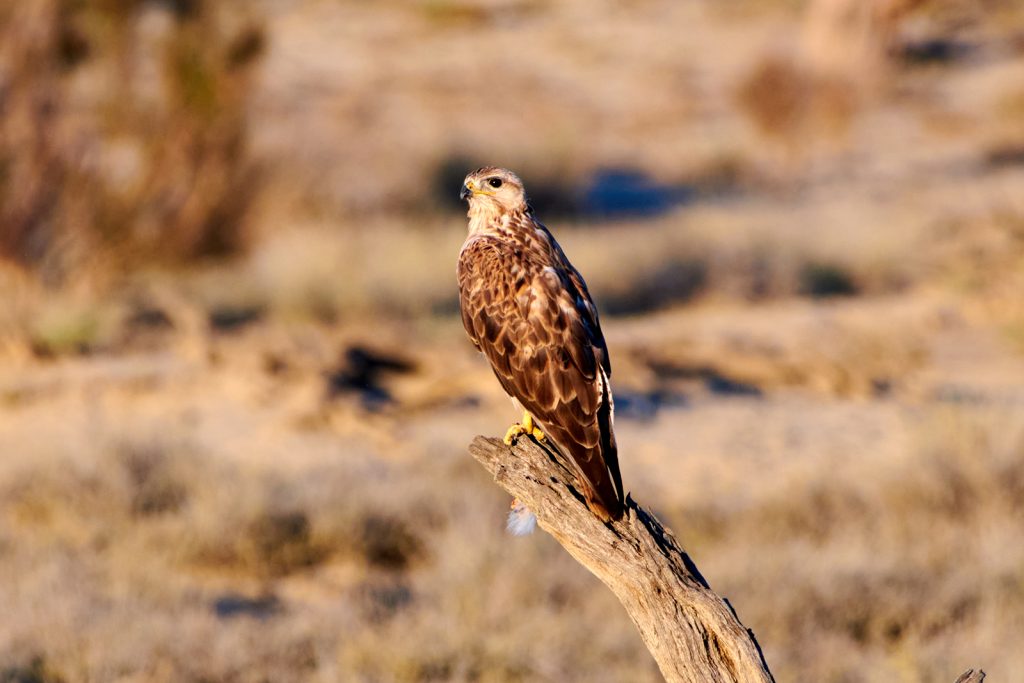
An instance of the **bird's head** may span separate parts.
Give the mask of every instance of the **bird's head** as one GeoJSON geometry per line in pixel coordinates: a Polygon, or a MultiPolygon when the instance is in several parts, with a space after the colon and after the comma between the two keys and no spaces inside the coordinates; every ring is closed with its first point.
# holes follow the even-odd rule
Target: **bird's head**
{"type": "Polygon", "coordinates": [[[527,209],[527,201],[522,181],[517,175],[505,169],[494,167],[484,167],[469,173],[465,179],[460,194],[460,198],[468,201],[471,213],[495,213],[500,214],[527,209]]]}

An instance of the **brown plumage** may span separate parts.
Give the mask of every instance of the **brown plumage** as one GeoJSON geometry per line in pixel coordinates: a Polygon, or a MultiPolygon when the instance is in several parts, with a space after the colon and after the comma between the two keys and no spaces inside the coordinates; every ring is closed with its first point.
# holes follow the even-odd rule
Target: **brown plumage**
{"type": "Polygon", "coordinates": [[[507,170],[489,167],[468,174],[460,196],[469,201],[469,234],[459,255],[458,270],[462,319],[471,340],[486,357],[505,391],[529,413],[548,437],[575,462],[585,484],[583,493],[591,510],[604,520],[621,517],[624,499],[613,427],[613,400],[609,379],[611,372],[609,356],[596,309],[581,274],[572,266],[550,232],[534,217],[519,177],[507,170]]]}

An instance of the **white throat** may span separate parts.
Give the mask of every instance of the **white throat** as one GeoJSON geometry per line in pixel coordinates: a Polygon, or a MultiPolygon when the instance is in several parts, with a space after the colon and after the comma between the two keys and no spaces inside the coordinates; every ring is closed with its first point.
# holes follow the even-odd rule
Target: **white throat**
{"type": "Polygon", "coordinates": [[[502,210],[500,206],[493,202],[471,202],[467,215],[469,219],[468,232],[472,235],[495,232],[495,228],[506,226],[508,219],[508,213],[502,210]]]}

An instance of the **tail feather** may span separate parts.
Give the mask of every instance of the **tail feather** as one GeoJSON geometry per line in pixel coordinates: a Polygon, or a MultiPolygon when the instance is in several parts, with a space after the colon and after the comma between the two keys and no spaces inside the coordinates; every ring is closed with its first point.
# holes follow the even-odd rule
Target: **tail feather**
{"type": "Polygon", "coordinates": [[[614,418],[614,401],[610,388],[608,379],[603,369],[601,369],[602,387],[602,403],[598,412],[598,418],[601,435],[601,456],[611,479],[603,478],[602,483],[611,484],[614,488],[607,486],[600,492],[602,501],[611,518],[618,519],[622,514],[624,506],[624,494],[617,454],[617,444],[615,439],[613,422],[614,418]]]}
{"type": "Polygon", "coordinates": [[[601,399],[596,416],[599,438],[595,445],[588,447],[574,439],[571,432],[558,424],[541,424],[545,432],[551,436],[562,452],[567,454],[575,465],[580,476],[582,491],[589,509],[604,522],[620,518],[624,510],[624,494],[618,462],[617,447],[614,434],[613,419],[614,405],[607,377],[602,367],[600,371],[601,399]]]}

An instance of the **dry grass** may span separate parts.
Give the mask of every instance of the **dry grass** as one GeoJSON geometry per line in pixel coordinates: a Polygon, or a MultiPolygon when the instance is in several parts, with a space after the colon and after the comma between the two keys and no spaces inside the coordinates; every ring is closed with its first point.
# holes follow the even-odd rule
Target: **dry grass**
{"type": "MultiPolygon", "coordinates": [[[[120,675],[157,680],[273,678],[277,680],[657,680],[652,663],[615,600],[545,536],[513,540],[502,533],[503,497],[463,452],[467,437],[500,426],[503,402],[491,391],[474,403],[423,403],[437,380],[473,357],[463,346],[454,357],[439,351],[458,330],[430,334],[416,374],[384,380],[400,401],[382,414],[366,413],[353,398],[326,398],[322,371],[266,369],[240,384],[258,351],[276,331],[218,341],[219,352],[195,369],[158,367],[149,378],[109,376],[102,384],[62,382],[8,395],[2,448],[19,445],[26,458],[6,463],[0,474],[4,601],[10,616],[0,634],[0,662],[8,677],[42,670],[57,680],[101,680],[120,675]],[[123,406],[133,406],[133,425],[120,424],[123,406]],[[129,639],[111,637],[129,623],[137,625],[129,639]]],[[[683,384],[684,407],[663,407],[652,419],[623,416],[619,423],[632,490],[669,520],[707,574],[757,632],[780,679],[851,680],[946,680],[969,664],[983,663],[994,675],[1021,665],[993,634],[1015,632],[1024,612],[1017,546],[1024,425],[1012,407],[943,395],[924,399],[897,383],[886,400],[814,399],[765,384],[762,398],[734,398],[683,384]]],[[[655,324],[639,318],[626,336],[635,343],[675,328],[670,315],[655,324]]],[[[689,323],[715,331],[717,317],[742,326],[743,316],[689,313],[689,323]]],[[[470,362],[473,387],[488,387],[485,368],[470,362]]],[[[629,378],[631,351],[613,342],[629,378]]],[[[809,355],[817,339],[796,342],[809,355]]]]}

